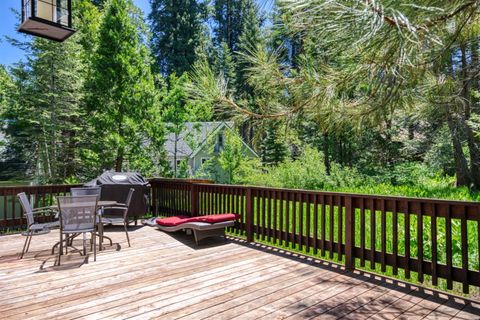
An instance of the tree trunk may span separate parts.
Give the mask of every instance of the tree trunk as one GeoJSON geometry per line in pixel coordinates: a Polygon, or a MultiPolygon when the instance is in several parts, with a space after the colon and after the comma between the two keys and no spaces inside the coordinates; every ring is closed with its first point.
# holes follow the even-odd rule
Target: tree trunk
{"type": "Polygon", "coordinates": [[[461,72],[462,82],[462,94],[465,105],[465,109],[464,116],[461,121],[465,130],[470,157],[470,170],[472,182],[476,189],[480,189],[480,151],[476,140],[477,140],[473,131],[467,123],[471,116],[471,106],[472,102],[470,96],[470,90],[472,82],[471,77],[474,73],[470,71],[470,66],[467,61],[467,55],[465,46],[461,45],[461,56],[462,68],[461,72]]]}
{"type": "Polygon", "coordinates": [[[75,172],[75,152],[76,148],[75,137],[75,132],[71,131],[69,132],[68,133],[68,145],[67,156],[65,172],[65,176],[66,178],[74,176],[75,172]]]}
{"type": "MultiPolygon", "coordinates": [[[[125,149],[123,140],[122,140],[117,149],[117,155],[115,161],[115,168],[116,172],[121,172],[122,170],[124,158],[125,149]]],[[[119,108],[119,116],[120,114],[118,121],[119,124],[118,128],[118,132],[120,139],[124,140],[123,119],[123,109],[121,105],[119,108]]]]}
{"type": "Polygon", "coordinates": [[[330,175],[331,171],[331,167],[329,149],[329,136],[325,132],[324,137],[323,149],[324,155],[324,163],[327,175],[330,175]]]}
{"type": "Polygon", "coordinates": [[[452,116],[448,112],[447,119],[448,126],[451,134],[453,148],[454,152],[455,167],[456,177],[456,186],[470,186],[471,182],[470,172],[469,171],[467,161],[464,154],[458,131],[458,127],[452,116]]]}

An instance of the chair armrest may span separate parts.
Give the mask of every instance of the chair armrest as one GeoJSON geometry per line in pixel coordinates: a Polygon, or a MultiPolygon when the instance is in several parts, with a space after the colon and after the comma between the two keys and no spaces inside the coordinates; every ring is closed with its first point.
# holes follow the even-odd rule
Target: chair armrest
{"type": "Polygon", "coordinates": [[[116,205],[114,206],[105,207],[104,209],[108,209],[121,210],[125,210],[129,208],[126,206],[118,206],[116,205]]]}
{"type": "Polygon", "coordinates": [[[32,210],[32,214],[35,215],[43,215],[47,214],[51,215],[56,214],[57,211],[52,209],[53,208],[46,207],[42,207],[44,208],[36,208],[32,210]]]}
{"type": "Polygon", "coordinates": [[[103,206],[103,208],[108,209],[120,209],[120,208],[122,209],[127,208],[126,204],[120,203],[116,203],[115,205],[105,206],[103,206]]]}
{"type": "Polygon", "coordinates": [[[40,211],[53,211],[53,209],[49,206],[45,206],[47,207],[40,207],[32,209],[33,212],[40,211]]]}

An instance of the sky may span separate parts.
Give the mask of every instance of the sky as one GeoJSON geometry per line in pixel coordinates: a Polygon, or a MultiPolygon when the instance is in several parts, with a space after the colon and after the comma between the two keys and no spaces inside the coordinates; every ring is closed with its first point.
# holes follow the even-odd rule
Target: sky
{"type": "MultiPolygon", "coordinates": [[[[8,43],[5,38],[6,36],[21,40],[26,38],[21,33],[17,32],[16,28],[18,21],[16,14],[12,10],[12,9],[20,12],[21,0],[0,0],[0,64],[7,65],[17,62],[24,57],[24,52],[13,46],[8,43]]],[[[136,6],[140,7],[144,13],[148,13],[150,10],[149,0],[133,0],[136,6]]]]}
{"type": "MultiPolygon", "coordinates": [[[[25,36],[17,31],[16,28],[18,21],[16,14],[13,10],[20,12],[21,0],[0,0],[0,64],[6,65],[10,65],[21,60],[24,56],[24,52],[21,50],[11,45],[5,38],[6,36],[20,40],[25,39],[25,36]]],[[[133,0],[134,4],[140,8],[147,16],[150,11],[150,7],[149,0],[133,0]]],[[[271,8],[273,0],[257,0],[259,7],[263,10],[268,10],[271,8]]]]}

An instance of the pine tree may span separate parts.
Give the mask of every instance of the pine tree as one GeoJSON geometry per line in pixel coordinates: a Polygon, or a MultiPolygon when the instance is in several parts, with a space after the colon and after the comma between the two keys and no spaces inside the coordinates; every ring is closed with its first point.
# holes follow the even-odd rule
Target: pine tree
{"type": "MultiPolygon", "coordinates": [[[[261,34],[261,25],[258,6],[253,1],[246,1],[244,12],[244,22],[242,26],[242,31],[239,40],[238,48],[240,53],[248,53],[252,50],[258,47],[262,47],[264,44],[261,34]]],[[[239,86],[239,91],[252,96],[252,88],[248,86],[246,71],[251,65],[240,59],[238,63],[237,72],[238,77],[237,82],[239,86]]]]}
{"type": "Polygon", "coordinates": [[[15,92],[10,92],[11,98],[16,102],[9,105],[2,115],[7,121],[5,131],[10,150],[16,159],[26,163],[31,177],[41,182],[58,183],[77,174],[79,161],[79,143],[85,130],[84,114],[82,105],[84,80],[83,73],[84,68],[80,56],[81,48],[75,36],[63,43],[57,43],[40,39],[35,39],[30,43],[26,43],[29,54],[27,63],[14,65],[12,72],[15,84],[15,92]]]}
{"type": "Polygon", "coordinates": [[[122,170],[125,163],[129,168],[144,171],[153,166],[149,158],[145,153],[146,145],[159,151],[163,144],[163,135],[159,121],[158,98],[155,91],[154,80],[151,70],[151,60],[148,48],[142,41],[144,26],[139,12],[130,0],[111,0],[106,3],[104,16],[99,28],[98,46],[92,62],[93,75],[88,87],[91,94],[89,98],[90,118],[94,133],[92,140],[92,151],[88,156],[92,166],[96,166],[97,170],[113,168],[118,171],[122,170]]]}
{"type": "Polygon", "coordinates": [[[152,35],[151,44],[152,52],[156,59],[157,65],[162,74],[168,75],[174,72],[180,75],[189,70],[196,59],[196,50],[200,43],[202,28],[200,18],[200,7],[196,0],[151,0],[152,11],[149,16],[150,24],[152,35]]]}
{"type": "Polygon", "coordinates": [[[233,56],[227,44],[223,42],[217,50],[217,56],[215,62],[215,71],[219,74],[224,78],[227,83],[227,87],[230,95],[235,95],[237,87],[237,83],[236,64],[234,60],[233,56]]]}
{"type": "Polygon", "coordinates": [[[243,28],[243,21],[245,5],[246,0],[215,0],[214,5],[214,14],[215,26],[213,30],[215,35],[214,40],[215,45],[219,47],[225,42],[231,52],[236,52],[238,49],[238,44],[243,28]]]}
{"type": "Polygon", "coordinates": [[[271,121],[267,126],[265,132],[265,136],[262,142],[261,147],[261,159],[264,164],[269,166],[278,164],[284,161],[287,155],[288,151],[285,141],[282,140],[282,135],[279,134],[279,127],[277,122],[271,121]]]}

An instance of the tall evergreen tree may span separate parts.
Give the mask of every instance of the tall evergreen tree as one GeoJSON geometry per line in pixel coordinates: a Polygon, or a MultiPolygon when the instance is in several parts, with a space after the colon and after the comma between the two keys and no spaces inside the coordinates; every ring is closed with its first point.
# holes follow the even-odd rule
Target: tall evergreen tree
{"type": "Polygon", "coordinates": [[[139,12],[130,0],[109,0],[106,4],[104,16],[99,28],[98,46],[92,62],[93,74],[89,84],[91,94],[89,98],[90,116],[93,128],[93,152],[89,154],[92,165],[96,165],[98,170],[115,168],[119,172],[127,165],[131,169],[144,171],[153,166],[149,158],[145,153],[146,146],[154,148],[159,152],[163,145],[163,134],[159,120],[158,98],[155,91],[154,80],[151,70],[151,62],[150,53],[147,46],[142,42],[144,26],[139,12]]]}
{"type": "Polygon", "coordinates": [[[9,147],[17,159],[24,160],[28,166],[31,177],[43,182],[62,182],[66,179],[77,174],[79,159],[79,142],[84,131],[85,119],[82,106],[83,96],[83,66],[80,57],[81,47],[74,37],[63,43],[57,43],[40,39],[36,39],[26,45],[29,53],[27,63],[14,65],[12,72],[15,83],[15,92],[11,92],[11,96],[16,103],[9,105],[2,115],[8,122],[4,129],[9,143],[9,147]]]}
{"type": "Polygon", "coordinates": [[[232,53],[228,47],[227,43],[222,43],[217,50],[217,56],[215,62],[215,66],[216,72],[220,74],[224,78],[228,90],[230,95],[235,95],[237,87],[237,82],[236,65],[232,53]]]}
{"type": "MultiPolygon", "coordinates": [[[[239,52],[247,54],[256,48],[264,45],[261,33],[261,24],[258,7],[254,1],[246,1],[245,6],[243,23],[240,37],[239,38],[238,48],[239,52]]],[[[252,89],[248,86],[247,79],[246,70],[251,67],[251,64],[245,62],[240,59],[237,69],[237,81],[240,91],[249,95],[252,95],[252,89]]]]}
{"type": "Polygon", "coordinates": [[[245,5],[248,0],[215,0],[214,5],[214,17],[215,25],[213,30],[215,35],[214,39],[215,45],[219,47],[225,42],[232,53],[238,50],[238,45],[240,37],[242,33],[243,27],[245,5]]]}
{"type": "Polygon", "coordinates": [[[202,28],[200,18],[200,6],[196,0],[151,0],[151,6],[152,10],[149,17],[152,35],[151,44],[152,52],[156,59],[157,65],[162,74],[167,75],[174,72],[180,75],[189,70],[196,59],[196,50],[200,43],[202,28]]]}
{"type": "Polygon", "coordinates": [[[265,130],[265,136],[262,142],[261,147],[261,152],[260,154],[262,162],[267,165],[276,165],[284,161],[287,155],[288,150],[286,144],[284,140],[282,140],[282,136],[279,132],[279,126],[277,121],[272,121],[267,124],[267,128],[265,130]]]}

